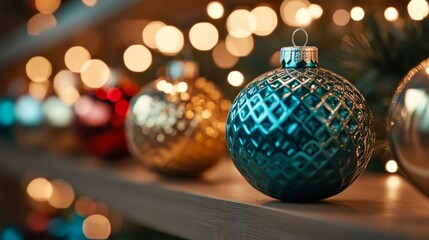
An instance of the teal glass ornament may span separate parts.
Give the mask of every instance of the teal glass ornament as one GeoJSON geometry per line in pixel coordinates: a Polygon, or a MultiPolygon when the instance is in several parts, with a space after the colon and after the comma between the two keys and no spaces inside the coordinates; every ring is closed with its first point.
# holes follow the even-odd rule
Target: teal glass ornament
{"type": "MultiPolygon", "coordinates": [[[[372,116],[364,98],[356,88],[344,78],[328,70],[318,67],[318,52],[317,47],[299,46],[283,47],[280,55],[282,67],[268,72],[258,77],[247,85],[234,100],[227,119],[226,132],[228,149],[235,165],[247,181],[258,190],[267,195],[284,201],[297,202],[311,202],[330,197],[344,190],[364,171],[372,154],[375,140],[372,116]]],[[[292,41],[296,32],[303,29],[297,29],[292,36],[292,41]]]]}

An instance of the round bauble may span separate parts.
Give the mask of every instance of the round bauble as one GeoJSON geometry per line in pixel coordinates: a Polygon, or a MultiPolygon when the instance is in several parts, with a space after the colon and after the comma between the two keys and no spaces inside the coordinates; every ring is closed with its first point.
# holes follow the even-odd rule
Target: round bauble
{"type": "Polygon", "coordinates": [[[80,134],[81,140],[90,153],[98,157],[110,160],[120,159],[129,155],[125,138],[124,125],[125,117],[129,107],[129,100],[137,93],[138,88],[129,78],[117,71],[115,71],[111,83],[103,87],[87,93],[83,94],[79,99],[74,106],[74,111],[76,115],[76,125],[80,134]]]}
{"type": "Polygon", "coordinates": [[[226,131],[228,148],[233,161],[240,172],[253,187],[270,196],[284,201],[301,202],[317,201],[334,195],[346,189],[364,170],[371,156],[375,140],[371,112],[363,97],[354,86],[344,78],[328,70],[317,67],[318,59],[316,47],[294,47],[281,48],[281,59],[282,67],[263,74],[248,84],[235,99],[229,112],[226,131]]]}
{"type": "Polygon", "coordinates": [[[429,91],[429,59],[424,61],[408,72],[398,87],[394,95],[390,106],[387,124],[389,140],[392,152],[399,163],[400,168],[408,177],[414,185],[424,193],[429,196],[429,91]]]}
{"type": "Polygon", "coordinates": [[[131,100],[129,112],[126,121],[126,135],[130,151],[137,159],[150,168],[161,173],[172,176],[194,176],[211,167],[226,153],[225,134],[225,122],[230,103],[213,84],[197,74],[198,67],[194,62],[186,61],[175,61],[170,63],[167,68],[167,75],[152,82],[146,86],[131,100]]]}

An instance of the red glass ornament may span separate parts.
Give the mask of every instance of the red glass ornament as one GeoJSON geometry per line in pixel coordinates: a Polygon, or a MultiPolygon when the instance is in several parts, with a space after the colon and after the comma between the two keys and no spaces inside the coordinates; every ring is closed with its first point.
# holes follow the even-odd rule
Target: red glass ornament
{"type": "Polygon", "coordinates": [[[129,155],[125,138],[124,127],[124,120],[129,107],[129,101],[138,91],[138,87],[125,76],[116,76],[116,83],[87,93],[82,95],[80,99],[75,105],[75,112],[77,121],[77,127],[83,141],[90,153],[102,158],[109,159],[118,159],[129,155]]]}

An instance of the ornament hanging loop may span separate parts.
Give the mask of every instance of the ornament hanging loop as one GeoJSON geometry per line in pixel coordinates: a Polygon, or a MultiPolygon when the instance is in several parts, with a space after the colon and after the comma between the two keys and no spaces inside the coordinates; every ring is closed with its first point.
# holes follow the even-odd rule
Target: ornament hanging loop
{"type": "Polygon", "coordinates": [[[306,46],[308,42],[308,34],[305,29],[301,28],[297,28],[292,34],[292,35],[291,39],[294,46],[297,46],[294,39],[295,39],[295,36],[297,32],[302,31],[305,35],[306,39],[304,44],[301,46],[306,46]]]}

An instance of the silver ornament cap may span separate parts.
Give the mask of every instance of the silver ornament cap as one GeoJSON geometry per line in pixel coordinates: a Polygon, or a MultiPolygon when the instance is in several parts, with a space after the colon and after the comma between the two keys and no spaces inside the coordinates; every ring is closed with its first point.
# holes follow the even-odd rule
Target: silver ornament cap
{"type": "Polygon", "coordinates": [[[298,28],[293,32],[292,37],[292,42],[294,46],[286,47],[281,48],[280,53],[280,58],[281,64],[283,68],[312,68],[317,67],[318,63],[318,48],[314,46],[306,46],[308,41],[308,35],[306,31],[302,28],[298,28]],[[301,46],[297,46],[294,39],[297,32],[300,31],[304,32],[306,37],[305,43],[301,46]]]}

